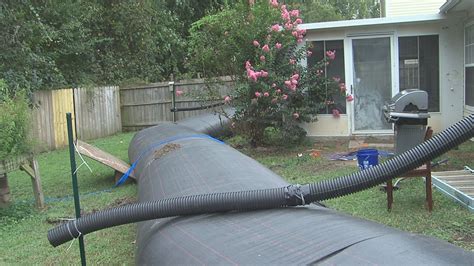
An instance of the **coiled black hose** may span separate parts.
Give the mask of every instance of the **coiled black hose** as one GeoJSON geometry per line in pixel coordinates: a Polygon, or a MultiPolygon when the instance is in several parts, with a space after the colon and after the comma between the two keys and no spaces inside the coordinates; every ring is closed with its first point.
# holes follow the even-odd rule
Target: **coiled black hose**
{"type": "Polygon", "coordinates": [[[48,240],[54,246],[60,245],[79,236],[102,229],[124,224],[154,219],[169,217],[231,211],[251,210],[275,208],[308,204],[312,202],[330,199],[354,193],[380,184],[394,177],[416,168],[455,147],[474,136],[474,115],[470,115],[427,141],[382,164],[372,168],[334,179],[301,186],[297,185],[291,185],[287,187],[249,191],[218,193],[189,196],[166,199],[152,202],[137,203],[97,212],[63,224],[48,231],[48,240]]]}

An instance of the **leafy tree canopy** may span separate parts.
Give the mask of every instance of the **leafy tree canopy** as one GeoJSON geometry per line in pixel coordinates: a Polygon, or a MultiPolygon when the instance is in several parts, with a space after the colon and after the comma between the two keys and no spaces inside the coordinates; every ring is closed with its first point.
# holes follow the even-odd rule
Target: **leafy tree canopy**
{"type": "MultiPolygon", "coordinates": [[[[0,8],[0,79],[4,79],[10,90],[25,89],[29,91],[40,89],[49,89],[80,86],[91,84],[120,84],[132,80],[152,82],[168,79],[172,72],[175,76],[185,73],[206,71],[210,74],[219,74],[232,73],[236,68],[235,62],[241,63],[241,58],[251,52],[245,50],[249,40],[258,36],[252,36],[244,31],[250,2],[268,3],[267,0],[242,0],[236,1],[222,0],[84,0],[1,0],[0,8]],[[226,47],[230,50],[214,49],[215,46],[226,47]],[[212,57],[219,61],[211,62],[212,57]]],[[[379,6],[377,0],[290,0],[281,2],[302,10],[304,22],[310,22],[371,17],[378,16],[379,6]]],[[[255,25],[265,25],[266,18],[255,14],[255,25]]]]}

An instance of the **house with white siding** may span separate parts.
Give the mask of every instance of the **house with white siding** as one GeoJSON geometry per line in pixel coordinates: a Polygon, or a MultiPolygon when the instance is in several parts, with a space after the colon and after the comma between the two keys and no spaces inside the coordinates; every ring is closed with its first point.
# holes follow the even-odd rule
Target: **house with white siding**
{"type": "Polygon", "coordinates": [[[383,105],[401,90],[417,88],[427,91],[429,99],[429,112],[431,116],[428,123],[436,132],[446,128],[469,114],[474,113],[474,0],[384,0],[382,4],[384,17],[367,19],[302,24],[300,27],[307,30],[305,41],[312,44],[313,56],[303,63],[310,65],[323,58],[328,50],[336,51],[336,58],[323,71],[329,77],[336,77],[346,84],[346,93],[353,95],[354,101],[347,101],[344,96],[334,96],[334,105],[329,106],[318,115],[318,121],[305,125],[309,136],[345,136],[368,135],[393,135],[392,124],[386,123],[382,110],[383,105]],[[331,114],[335,107],[341,115],[337,117],[331,114]]]}

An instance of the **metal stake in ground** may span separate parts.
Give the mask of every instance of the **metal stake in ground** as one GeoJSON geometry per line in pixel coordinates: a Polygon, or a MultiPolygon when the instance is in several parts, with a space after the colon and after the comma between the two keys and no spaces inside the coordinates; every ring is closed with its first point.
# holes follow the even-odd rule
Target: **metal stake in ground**
{"type": "Polygon", "coordinates": [[[176,122],[176,89],[174,85],[174,81],[172,81],[168,83],[169,85],[169,91],[170,91],[172,95],[171,95],[172,113],[172,118],[173,122],[176,122]]]}
{"type": "MultiPolygon", "coordinates": [[[[74,197],[75,209],[76,218],[80,218],[81,214],[80,207],[79,192],[76,171],[75,150],[74,146],[73,133],[71,113],[67,113],[66,115],[68,135],[69,148],[70,158],[71,171],[72,181],[72,185],[74,197]]],[[[80,251],[81,263],[84,266],[86,265],[85,249],[83,235],[79,232],[79,247],[80,251]]]]}

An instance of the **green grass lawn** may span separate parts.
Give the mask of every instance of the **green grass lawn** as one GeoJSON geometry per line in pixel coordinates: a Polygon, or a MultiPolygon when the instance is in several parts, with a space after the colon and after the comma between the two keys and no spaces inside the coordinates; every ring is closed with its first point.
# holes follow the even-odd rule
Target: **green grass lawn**
{"type": "MultiPolygon", "coordinates": [[[[69,242],[54,249],[47,240],[47,231],[55,226],[62,219],[74,217],[74,204],[71,198],[72,192],[69,159],[69,153],[67,149],[63,149],[42,154],[38,157],[43,189],[47,203],[47,209],[42,211],[35,210],[30,178],[25,173],[18,171],[9,174],[8,178],[13,203],[8,209],[0,209],[0,264],[10,263],[33,264],[77,264],[80,260],[77,240],[69,249],[69,242]]],[[[82,211],[86,213],[136,200],[136,187],[132,182],[106,192],[114,183],[114,171],[110,168],[85,158],[92,170],[92,174],[84,165],[78,170],[78,180],[80,188],[82,211]]],[[[94,264],[132,264],[134,261],[136,226],[131,224],[99,231],[85,237],[87,260],[94,264]]],[[[128,145],[133,135],[129,133],[89,142],[128,162],[128,145]]],[[[78,166],[81,161],[77,156],[78,166]]]]}
{"type": "MultiPolygon", "coordinates": [[[[47,201],[47,210],[37,211],[33,206],[33,197],[30,179],[27,175],[18,171],[8,175],[13,204],[8,208],[0,210],[0,264],[12,263],[33,264],[79,264],[79,255],[77,241],[69,248],[69,243],[53,249],[46,237],[48,230],[56,225],[61,219],[74,217],[73,201],[68,196],[72,195],[68,150],[60,150],[42,154],[38,157],[42,179],[43,188],[47,201]]],[[[431,215],[424,207],[424,185],[421,177],[402,182],[400,190],[394,192],[394,204],[392,212],[386,212],[386,195],[376,188],[341,198],[324,202],[327,206],[344,212],[408,231],[441,238],[469,250],[474,250],[474,215],[458,204],[447,198],[438,191],[434,191],[435,208],[431,215]]],[[[347,149],[347,142],[309,142],[304,145],[290,148],[275,148],[251,149],[243,145],[240,150],[256,159],[292,183],[306,183],[335,177],[357,171],[356,162],[329,161],[325,156],[336,151],[343,151],[347,149]],[[321,150],[322,156],[315,158],[308,156],[312,149],[321,150]]],[[[92,174],[84,165],[78,172],[82,209],[86,213],[134,201],[136,197],[136,185],[132,183],[106,191],[113,186],[113,170],[98,163],[85,159],[93,170],[92,174]]],[[[87,262],[95,264],[134,264],[136,226],[132,224],[99,231],[85,236],[87,262]]],[[[127,133],[89,142],[128,162],[127,149],[133,134],[127,133]]],[[[441,158],[450,158],[448,164],[438,170],[460,169],[465,165],[472,164],[474,156],[474,142],[468,142],[441,158]]]]}
{"type": "MultiPolygon", "coordinates": [[[[411,178],[400,182],[401,189],[394,192],[394,201],[391,212],[387,212],[387,205],[386,194],[378,187],[340,198],[329,200],[323,203],[329,207],[356,216],[377,222],[406,231],[437,237],[474,252],[474,214],[435,189],[433,190],[434,209],[432,213],[428,212],[424,205],[425,199],[424,182],[422,178],[411,178]]],[[[324,157],[336,151],[347,151],[347,142],[317,142],[287,149],[289,148],[251,149],[246,147],[239,149],[263,164],[292,183],[304,184],[349,174],[358,170],[356,161],[330,161],[324,157]],[[312,149],[320,150],[322,156],[315,158],[309,155],[312,149]],[[302,154],[301,158],[297,154],[302,154]]],[[[448,163],[434,169],[435,171],[463,169],[464,165],[474,166],[474,142],[467,142],[436,160],[449,159],[448,163]]]]}

